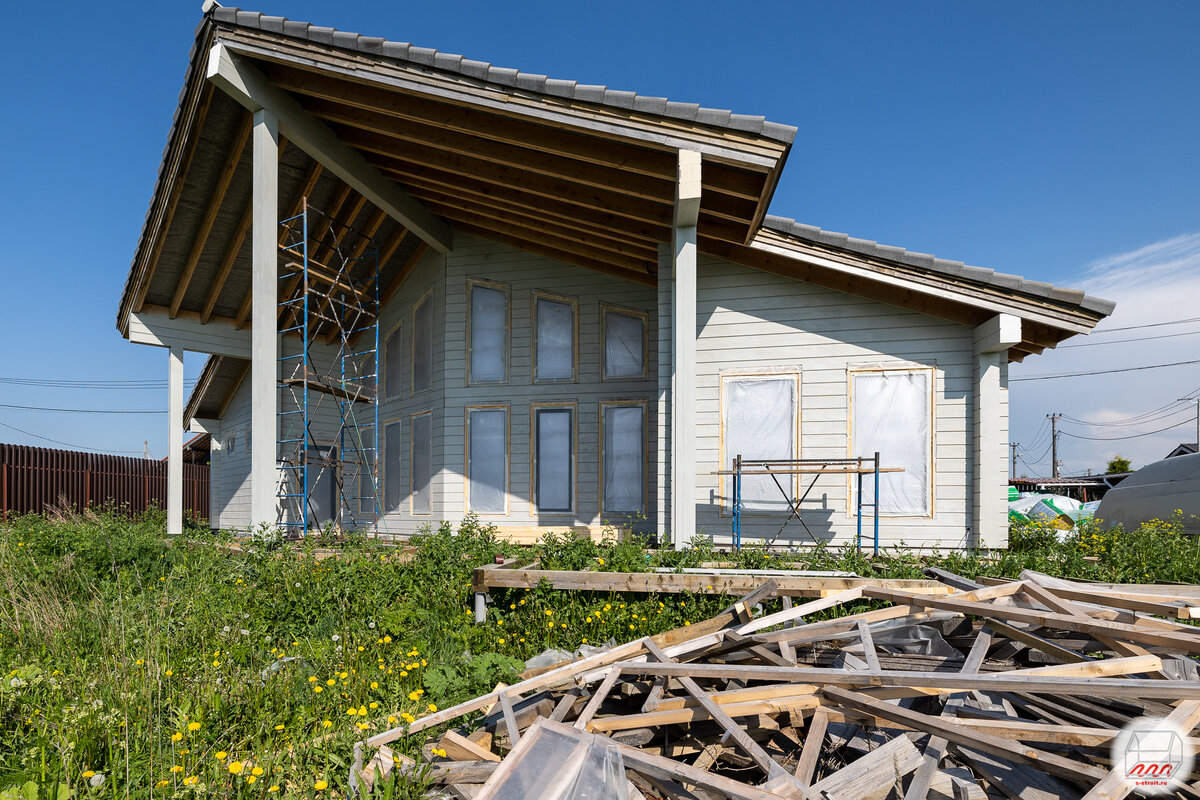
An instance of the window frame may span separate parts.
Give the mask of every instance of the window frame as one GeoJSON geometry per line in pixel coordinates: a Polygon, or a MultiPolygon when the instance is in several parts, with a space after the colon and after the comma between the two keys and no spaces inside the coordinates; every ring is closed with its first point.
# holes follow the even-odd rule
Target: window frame
{"type": "Polygon", "coordinates": [[[648,323],[649,319],[648,312],[630,309],[608,304],[600,304],[600,364],[602,381],[614,381],[647,380],[649,367],[648,361],[649,351],[648,343],[649,329],[648,323]],[[611,313],[640,318],[642,325],[642,370],[641,375],[615,376],[608,375],[606,342],[607,338],[607,316],[611,313]]]}
{"type": "Polygon", "coordinates": [[[536,384],[568,384],[578,382],[579,366],[579,299],[542,291],[534,291],[531,295],[530,321],[531,329],[531,383],[536,384]],[[572,312],[572,373],[570,378],[538,378],[539,349],[538,342],[538,300],[570,305],[572,312]]]}
{"type": "Polygon", "coordinates": [[[652,453],[648,443],[650,439],[648,405],[647,399],[613,399],[599,401],[598,483],[599,489],[599,513],[602,519],[607,515],[617,517],[628,518],[647,513],[649,505],[649,495],[648,484],[652,453]],[[637,511],[607,511],[604,506],[605,500],[605,429],[606,409],[612,407],[639,407],[642,413],[642,486],[641,509],[637,511]]]}
{"type": "Polygon", "coordinates": [[[415,374],[417,346],[417,313],[419,308],[426,303],[431,303],[435,289],[431,287],[414,302],[412,312],[411,360],[409,373],[410,379],[410,398],[422,392],[432,391],[434,386],[433,357],[436,322],[433,317],[434,308],[430,307],[430,333],[428,346],[430,357],[429,386],[418,390],[416,385],[415,374]]]}
{"type": "MultiPolygon", "coordinates": [[[[853,430],[854,408],[853,388],[855,375],[875,373],[925,373],[927,377],[927,388],[929,431],[926,465],[927,483],[927,501],[928,513],[919,515],[878,513],[881,519],[933,520],[936,515],[936,420],[938,367],[933,365],[902,362],[895,364],[873,364],[847,367],[847,401],[846,405],[847,457],[853,458],[854,447],[853,430]]],[[[847,475],[847,500],[846,519],[857,519],[855,498],[856,476],[847,475]]]]}
{"type": "Polygon", "coordinates": [[[410,516],[425,517],[433,516],[433,499],[432,495],[433,487],[433,413],[432,408],[409,415],[409,437],[410,447],[409,470],[409,512],[410,516]],[[415,506],[415,497],[416,493],[415,478],[416,437],[414,432],[416,417],[428,416],[430,428],[429,445],[429,479],[430,507],[428,511],[416,511],[415,506]]]}
{"type": "Polygon", "coordinates": [[[379,381],[377,375],[377,394],[380,383],[384,391],[380,394],[385,402],[390,399],[400,399],[404,398],[403,383],[403,356],[405,352],[403,334],[404,319],[402,318],[386,330],[386,334],[382,340],[384,358],[379,363],[382,367],[383,381],[379,381]],[[390,355],[390,349],[387,345],[388,339],[399,330],[398,348],[401,367],[400,365],[398,380],[400,385],[397,393],[393,395],[387,391],[387,384],[390,377],[391,370],[388,369],[387,360],[390,355]]]}
{"type": "Polygon", "coordinates": [[[511,286],[482,279],[468,278],[466,285],[466,334],[465,345],[466,351],[465,386],[501,386],[509,384],[511,373],[512,309],[511,286]],[[476,286],[504,293],[505,299],[505,324],[503,352],[504,370],[504,379],[487,381],[474,380],[472,376],[473,312],[472,294],[476,286]]]}
{"type": "Polygon", "coordinates": [[[486,404],[471,405],[464,407],[464,468],[463,473],[464,512],[473,513],[482,518],[503,518],[511,515],[511,435],[512,421],[510,404],[504,403],[486,404]],[[505,456],[504,463],[505,477],[503,491],[505,508],[503,512],[489,511],[475,511],[471,508],[470,499],[471,478],[470,473],[471,441],[471,411],[505,411],[505,456]]]}
{"type": "Polygon", "coordinates": [[[388,474],[387,453],[387,429],[389,425],[395,424],[399,433],[401,451],[403,446],[404,439],[403,432],[403,415],[396,415],[380,421],[383,444],[379,485],[376,490],[380,513],[380,518],[393,514],[403,513],[403,453],[401,452],[398,465],[400,472],[398,479],[398,492],[400,496],[395,511],[388,511],[386,494],[388,474]]]}
{"type": "MultiPolygon", "coordinates": [[[[747,369],[734,369],[720,372],[718,378],[718,423],[719,427],[718,470],[731,469],[732,454],[726,454],[726,381],[742,379],[770,379],[791,378],[794,383],[795,407],[793,421],[793,459],[802,459],[802,423],[803,419],[802,372],[800,366],[782,366],[747,369]]],[[[733,476],[718,475],[717,496],[719,500],[719,518],[732,518],[733,493],[726,495],[725,479],[729,480],[732,487],[733,476]]],[[[772,518],[779,514],[771,512],[743,509],[740,515],[745,518],[772,518]]],[[[800,476],[792,474],[789,478],[793,497],[799,496],[800,476]]]]}
{"type": "Polygon", "coordinates": [[[529,504],[531,516],[545,516],[573,517],[577,514],[578,504],[578,447],[579,431],[578,404],[572,400],[558,402],[538,402],[530,405],[530,441],[529,504]],[[564,409],[571,411],[570,500],[570,508],[565,510],[541,510],[537,491],[538,463],[538,436],[537,419],[539,411],[554,410],[564,409]]]}

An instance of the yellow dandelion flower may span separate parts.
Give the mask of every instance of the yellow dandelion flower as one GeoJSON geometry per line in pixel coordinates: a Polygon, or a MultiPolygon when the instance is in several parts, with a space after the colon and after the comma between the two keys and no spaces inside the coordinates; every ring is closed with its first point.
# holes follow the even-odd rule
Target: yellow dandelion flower
{"type": "Polygon", "coordinates": [[[318,685],[318,686],[313,687],[314,691],[314,693],[320,693],[323,691],[323,687],[318,685]]]}
{"type": "Polygon", "coordinates": [[[389,636],[384,636],[382,641],[386,644],[390,644],[392,642],[392,638],[389,636]]]}
{"type": "Polygon", "coordinates": [[[82,777],[85,778],[89,778],[93,777],[96,773],[93,771],[89,770],[82,773],[82,777]]]}
{"type": "Polygon", "coordinates": [[[264,769],[256,765],[251,772],[253,776],[260,776],[264,774],[264,769]]]}
{"type": "Polygon", "coordinates": [[[337,685],[336,684],[336,679],[332,678],[326,680],[326,685],[331,686],[337,685]]]}
{"type": "Polygon", "coordinates": [[[258,779],[256,775],[252,774],[246,777],[246,781],[249,785],[255,783],[258,779]]]}
{"type": "Polygon", "coordinates": [[[164,674],[165,674],[166,677],[170,677],[174,674],[173,670],[166,670],[164,674]]]}
{"type": "Polygon", "coordinates": [[[273,785],[268,788],[268,793],[275,793],[279,791],[281,786],[277,785],[273,785]]]}
{"type": "Polygon", "coordinates": [[[328,787],[328,783],[323,780],[319,780],[315,782],[314,787],[315,790],[320,791],[324,790],[328,787]]]}
{"type": "Polygon", "coordinates": [[[175,732],[170,737],[172,742],[178,742],[183,738],[183,734],[179,732],[175,732]]]}
{"type": "Polygon", "coordinates": [[[373,682],[370,684],[370,688],[374,690],[379,688],[379,684],[377,682],[373,682]]]}
{"type": "Polygon", "coordinates": [[[551,609],[546,609],[544,613],[545,613],[546,616],[552,616],[553,612],[551,609]]]}
{"type": "Polygon", "coordinates": [[[201,728],[201,724],[198,722],[190,722],[187,726],[188,731],[193,732],[197,731],[201,728]]]}
{"type": "Polygon", "coordinates": [[[218,760],[224,760],[229,754],[225,751],[219,751],[215,753],[215,758],[218,760]]]}
{"type": "Polygon", "coordinates": [[[236,761],[229,763],[228,770],[231,774],[237,775],[242,773],[244,766],[242,762],[236,761]]]}
{"type": "Polygon", "coordinates": [[[309,676],[308,681],[310,683],[316,682],[318,680],[316,676],[309,676]]]}
{"type": "Polygon", "coordinates": [[[170,768],[170,772],[175,774],[179,773],[183,771],[184,767],[180,765],[175,765],[170,768]]]}
{"type": "Polygon", "coordinates": [[[278,731],[284,730],[285,726],[284,724],[277,724],[274,729],[278,731]]]}
{"type": "Polygon", "coordinates": [[[428,704],[428,711],[431,712],[436,712],[438,709],[437,705],[433,703],[429,703],[431,704],[428,704]]]}
{"type": "Polygon", "coordinates": [[[327,719],[322,722],[322,728],[327,729],[332,726],[333,722],[327,719]]]}

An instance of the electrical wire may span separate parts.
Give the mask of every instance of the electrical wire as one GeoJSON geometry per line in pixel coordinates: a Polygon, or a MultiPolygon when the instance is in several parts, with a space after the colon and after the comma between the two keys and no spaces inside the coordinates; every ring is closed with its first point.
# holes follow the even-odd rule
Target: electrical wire
{"type": "Polygon", "coordinates": [[[1104,345],[1113,345],[1136,342],[1175,338],[1185,336],[1189,336],[1200,335],[1200,331],[1189,331],[1189,332],[1123,339],[1110,341],[1088,342],[1083,342],[1070,344],[1060,345],[1053,349],[1057,350],[1104,345]]]}
{"type": "Polygon", "coordinates": [[[1194,419],[1185,419],[1173,425],[1153,431],[1145,432],[1123,436],[1107,437],[1096,437],[1084,436],[1060,430],[1060,434],[1066,436],[1077,439],[1096,441],[1111,441],[1131,439],[1154,435],[1168,431],[1192,423],[1194,419]]]}
{"type": "Polygon", "coordinates": [[[1200,321],[1200,317],[1190,318],[1154,323],[1113,328],[1108,328],[1100,330],[1093,330],[1091,335],[1111,333],[1121,331],[1149,328],[1188,323],[1200,321]]]}
{"type": "MultiPolygon", "coordinates": [[[[139,390],[150,389],[159,390],[168,388],[168,380],[115,380],[111,381],[97,380],[45,379],[10,377],[0,377],[0,384],[44,388],[69,389],[84,389],[139,390]]],[[[197,379],[189,379],[184,381],[185,386],[195,386],[197,379]]]]}
{"type": "Polygon", "coordinates": [[[53,412],[96,414],[158,414],[167,413],[163,410],[139,410],[101,409],[90,409],[47,407],[21,405],[0,403],[0,408],[53,412]]]}
{"type": "Polygon", "coordinates": [[[1032,376],[1020,378],[1010,378],[1009,382],[1029,381],[1087,376],[1118,373],[1197,364],[1200,363],[1200,359],[1193,360],[1151,365],[1074,373],[1067,373],[1054,375],[1032,376]]]}
{"type": "Polygon", "coordinates": [[[47,437],[21,429],[0,421],[0,426],[44,441],[62,445],[74,449],[88,450],[108,454],[121,455],[140,454],[144,451],[124,450],[108,450],[65,442],[47,437]]]}

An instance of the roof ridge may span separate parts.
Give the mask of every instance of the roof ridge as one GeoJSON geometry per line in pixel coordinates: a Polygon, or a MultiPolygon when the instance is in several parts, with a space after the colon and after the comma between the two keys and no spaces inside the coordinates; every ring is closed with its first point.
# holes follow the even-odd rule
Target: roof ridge
{"type": "Polygon", "coordinates": [[[640,95],[636,92],[612,89],[602,85],[581,84],[575,80],[554,79],[542,74],[524,72],[514,68],[506,68],[406,42],[396,42],[380,37],[373,37],[232,7],[224,7],[207,0],[204,6],[205,14],[216,22],[260,30],[380,57],[402,61],[495,84],[580,102],[585,102],[669,117],[695,123],[756,134],[789,145],[793,142],[798,129],[794,126],[770,122],[762,116],[738,114],[726,109],[707,108],[695,103],[673,101],[667,98],[640,95]]]}
{"type": "Polygon", "coordinates": [[[768,214],[763,220],[762,228],[803,240],[880,258],[973,281],[1071,304],[1105,315],[1110,314],[1115,307],[1115,302],[1087,295],[1083,291],[1061,287],[1045,282],[1029,280],[1019,275],[1002,273],[986,268],[968,265],[963,262],[939,258],[930,254],[910,251],[902,247],[883,245],[871,240],[862,239],[798,222],[791,218],[768,214]]]}

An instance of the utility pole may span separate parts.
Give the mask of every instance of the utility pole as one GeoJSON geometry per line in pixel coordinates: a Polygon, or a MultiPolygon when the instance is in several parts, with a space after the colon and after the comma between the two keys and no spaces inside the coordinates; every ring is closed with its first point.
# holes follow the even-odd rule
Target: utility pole
{"type": "Polygon", "coordinates": [[[1051,445],[1052,453],[1052,478],[1058,479],[1059,475],[1059,464],[1057,446],[1058,437],[1057,426],[1058,419],[1062,416],[1061,413],[1054,413],[1046,416],[1050,419],[1052,427],[1052,441],[1051,445]]]}
{"type": "Polygon", "coordinates": [[[1010,475],[1012,478],[1016,478],[1016,472],[1017,450],[1019,443],[1015,442],[1008,443],[1011,450],[1011,471],[1010,475]]]}

